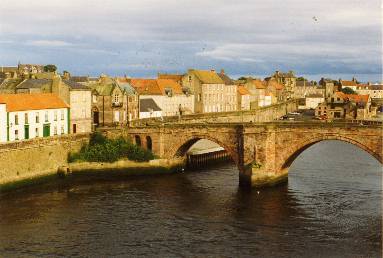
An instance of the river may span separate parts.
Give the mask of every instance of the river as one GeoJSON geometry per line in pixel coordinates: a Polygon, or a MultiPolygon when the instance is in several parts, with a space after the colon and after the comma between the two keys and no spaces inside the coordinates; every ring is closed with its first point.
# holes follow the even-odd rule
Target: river
{"type": "Polygon", "coordinates": [[[304,151],[295,161],[290,169],[288,184],[257,191],[243,191],[238,188],[238,171],[234,164],[226,164],[207,169],[176,174],[147,177],[136,177],[120,180],[77,183],[70,186],[41,186],[0,197],[0,257],[209,257],[381,257],[382,249],[382,175],[381,166],[373,157],[352,145],[337,141],[325,141],[317,144],[304,151]]]}

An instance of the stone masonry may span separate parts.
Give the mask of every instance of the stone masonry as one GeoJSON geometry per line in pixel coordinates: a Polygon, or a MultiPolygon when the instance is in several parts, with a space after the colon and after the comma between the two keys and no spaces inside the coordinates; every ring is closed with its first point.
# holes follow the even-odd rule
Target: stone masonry
{"type": "Polygon", "coordinates": [[[369,153],[379,161],[383,163],[382,136],[382,125],[373,125],[365,126],[348,123],[327,123],[319,122],[283,122],[227,124],[181,124],[150,126],[124,129],[124,131],[109,131],[110,136],[124,135],[134,142],[138,139],[143,147],[147,147],[147,142],[150,141],[153,152],[160,157],[169,159],[184,156],[189,148],[200,139],[207,139],[217,143],[225,149],[237,165],[240,172],[240,184],[248,186],[261,186],[271,184],[287,178],[288,169],[297,156],[307,148],[320,141],[327,140],[341,140],[355,145],[369,153]]]}

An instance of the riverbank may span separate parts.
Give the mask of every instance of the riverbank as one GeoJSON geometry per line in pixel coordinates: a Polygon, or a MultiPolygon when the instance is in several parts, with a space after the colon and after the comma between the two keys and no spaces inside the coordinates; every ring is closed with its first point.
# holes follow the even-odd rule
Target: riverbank
{"type": "Polygon", "coordinates": [[[112,163],[92,162],[76,162],[61,166],[55,171],[38,176],[16,180],[2,184],[0,184],[0,193],[4,193],[26,187],[39,185],[55,181],[70,183],[73,180],[79,179],[82,181],[87,181],[97,179],[122,178],[130,176],[153,175],[168,174],[177,172],[182,170],[185,163],[184,159],[174,159],[170,160],[164,159],[157,159],[146,162],[136,162],[128,160],[120,160],[112,163]]]}

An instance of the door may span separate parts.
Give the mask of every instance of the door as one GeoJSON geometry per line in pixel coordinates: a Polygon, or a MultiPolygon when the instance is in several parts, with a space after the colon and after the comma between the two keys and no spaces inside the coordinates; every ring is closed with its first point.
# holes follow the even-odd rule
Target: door
{"type": "Polygon", "coordinates": [[[94,111],[93,116],[93,123],[97,125],[99,124],[99,112],[98,111],[94,111]]]}
{"type": "Polygon", "coordinates": [[[50,124],[44,124],[43,127],[43,137],[47,137],[50,136],[50,124]]]}
{"type": "Polygon", "coordinates": [[[75,125],[74,123],[73,125],[72,129],[73,127],[72,133],[76,133],[77,129],[76,123],[75,125]]]}
{"type": "Polygon", "coordinates": [[[24,128],[24,139],[29,139],[29,125],[25,125],[24,128]]]}

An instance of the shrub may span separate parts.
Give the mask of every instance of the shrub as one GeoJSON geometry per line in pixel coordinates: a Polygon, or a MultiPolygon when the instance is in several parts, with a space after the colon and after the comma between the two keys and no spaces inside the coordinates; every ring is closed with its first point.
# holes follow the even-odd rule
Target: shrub
{"type": "Polygon", "coordinates": [[[101,162],[114,162],[122,158],[126,158],[130,160],[141,162],[151,160],[155,158],[154,154],[150,151],[144,149],[128,141],[121,137],[117,139],[108,139],[100,133],[94,133],[90,138],[89,144],[82,146],[81,150],[77,153],[70,153],[68,157],[68,162],[80,161],[101,162]]]}

